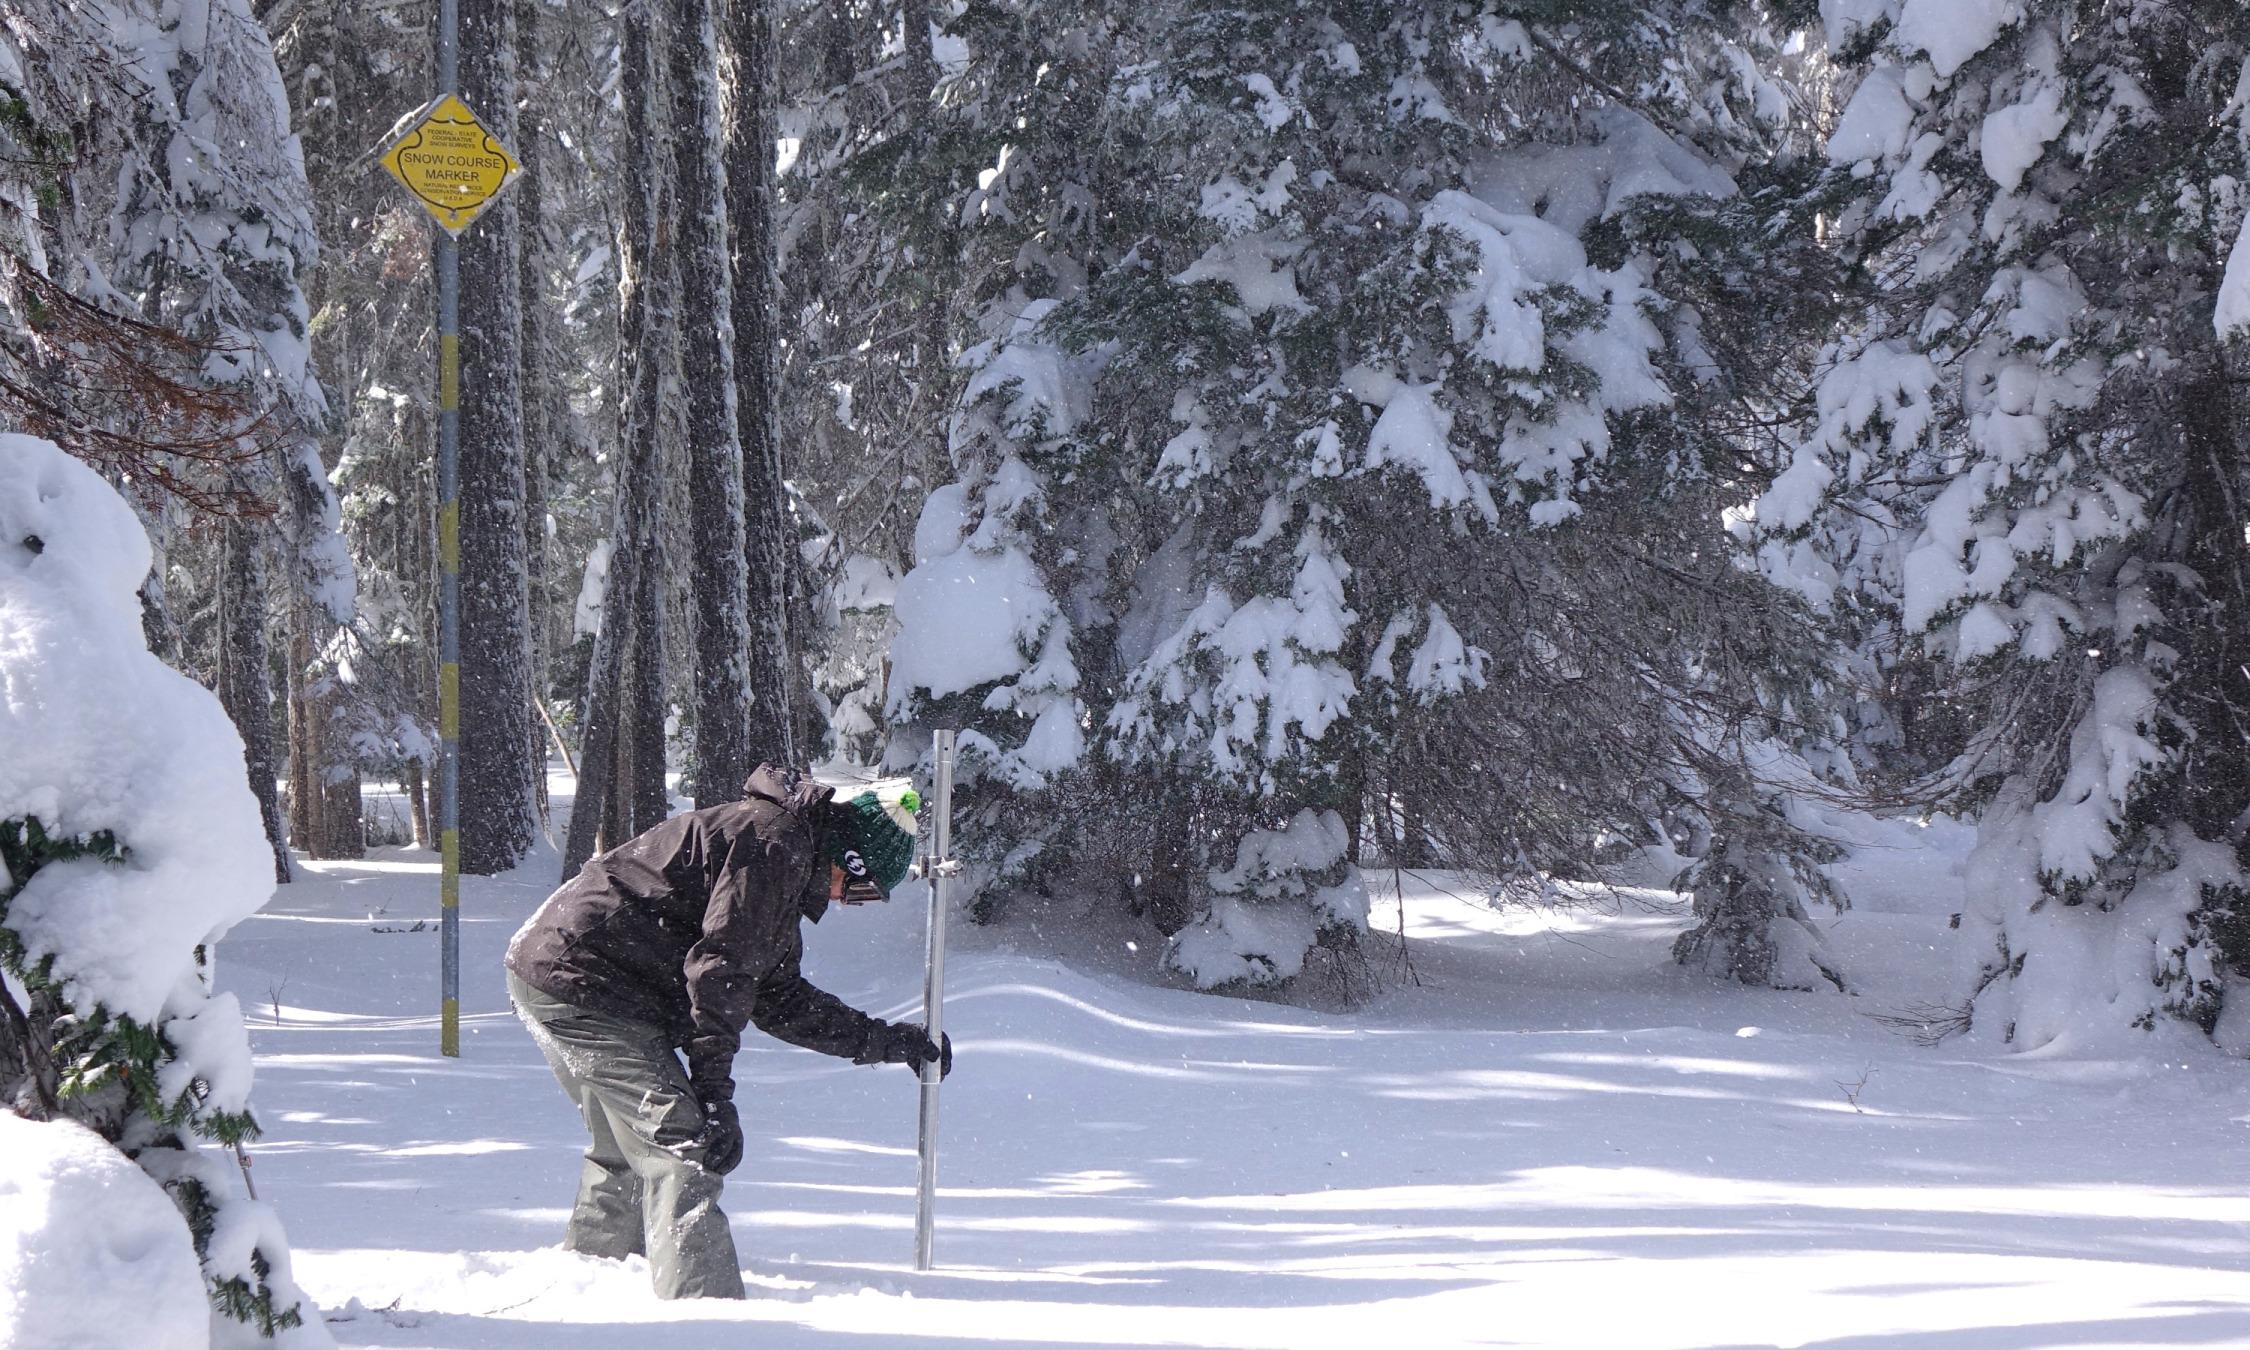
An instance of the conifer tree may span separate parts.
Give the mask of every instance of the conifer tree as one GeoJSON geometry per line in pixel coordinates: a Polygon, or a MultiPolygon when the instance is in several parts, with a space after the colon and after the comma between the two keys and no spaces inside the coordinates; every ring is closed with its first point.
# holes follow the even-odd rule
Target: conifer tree
{"type": "Polygon", "coordinates": [[[1864,609],[1938,664],[1936,696],[1968,714],[1925,790],[1982,815],[1962,925],[1974,947],[1970,1020],[1977,1034],[2024,1047],[2168,1023],[2217,1028],[2250,952],[2238,917],[2245,884],[2239,844],[2250,784],[2240,765],[2241,669],[2250,652],[2240,556],[2247,421],[2239,406],[2244,344],[2223,341],[2225,259],[2241,222],[2250,16],[2236,6],[2162,0],[2006,0],[1962,6],[1922,0],[1826,0],[1825,35],[1849,86],[1826,150],[1840,180],[1829,226],[1864,285],[1824,360],[1827,371],[1791,467],[1758,508],[1768,570],[1825,605],[1864,609]]]}
{"type": "Polygon", "coordinates": [[[621,82],[624,139],[644,149],[627,162],[619,233],[621,382],[624,390],[612,523],[586,683],[578,790],[564,852],[562,877],[566,880],[598,849],[615,844],[662,819],[665,809],[662,710],[662,540],[660,498],[664,489],[662,396],[670,365],[672,282],[668,256],[659,246],[659,224],[670,200],[670,156],[660,132],[663,103],[654,18],[647,9],[634,9],[622,19],[621,82]]]}
{"type": "Polygon", "coordinates": [[[210,348],[201,378],[256,416],[241,436],[242,459],[231,471],[231,486],[257,516],[277,515],[278,529],[248,518],[229,522],[218,559],[222,641],[215,655],[216,683],[244,738],[248,776],[264,813],[280,880],[289,872],[277,783],[269,581],[283,582],[285,596],[317,605],[335,622],[348,621],[356,604],[352,572],[316,439],[328,408],[310,361],[310,315],[302,284],[317,256],[311,201],[270,41],[244,3],[153,2],[108,12],[95,30],[137,76],[132,119],[122,129],[109,247],[96,300],[128,297],[144,318],[210,348]]]}
{"type": "Polygon", "coordinates": [[[749,626],[747,685],[752,702],[745,730],[747,760],[798,763],[813,747],[801,744],[806,698],[802,629],[803,581],[788,499],[780,426],[780,315],[777,258],[778,205],[775,184],[776,113],[778,92],[776,0],[730,0],[724,31],[731,100],[725,129],[724,208],[731,261],[732,406],[739,423],[749,626]]]}
{"type": "MultiPolygon", "coordinates": [[[[1735,172],[1776,141],[1789,94],[1761,75],[1734,26],[1765,32],[1756,6],[1599,7],[1564,21],[1539,6],[1171,7],[1097,13],[1027,4],[973,8],[950,27],[973,53],[950,98],[952,164],[981,147],[983,167],[957,209],[995,280],[952,441],[960,482],[931,495],[900,596],[891,712],[919,726],[963,724],[980,794],[989,895],[1078,891],[1081,866],[1138,879],[1121,899],[1167,931],[1169,964],[1201,984],[1276,984],[1300,973],[1309,950],[1353,945],[1368,903],[1352,860],[1404,810],[1437,857],[1503,872],[1584,859],[1596,821],[1627,827],[1649,793],[1707,799],[1787,704],[1793,615],[1733,567],[1719,512],[1754,496],[1763,473],[1704,419],[1762,395],[1754,386],[1704,394],[1707,370],[1758,383],[1700,335],[1730,299],[1681,234],[1744,195],[1735,172]],[[1661,604],[1700,589],[1695,623],[1597,624],[1585,602],[1661,604]],[[970,630],[978,661],[939,640],[970,630]],[[1542,684],[1554,702],[1506,708],[1542,684]],[[1589,688],[1619,716],[1588,716],[1589,688]]],[[[1788,856],[1799,844],[1785,822],[1760,839],[1788,856]]]]}
{"type": "MultiPolygon", "coordinates": [[[[737,406],[738,386],[726,150],[721,114],[718,36],[710,0],[674,0],[669,9],[668,67],[677,205],[675,238],[680,279],[680,335],[685,378],[689,506],[695,565],[689,585],[695,630],[693,794],[700,806],[738,799],[755,760],[751,726],[753,695],[761,706],[787,708],[786,688],[760,693],[749,683],[750,560],[746,553],[743,444],[737,406]]],[[[770,611],[774,599],[761,577],[758,594],[770,611]]]]}
{"type": "MultiPolygon", "coordinates": [[[[504,871],[522,861],[537,835],[534,739],[530,665],[521,353],[523,321],[517,204],[507,195],[492,204],[460,243],[462,407],[459,543],[461,568],[460,792],[462,868],[478,875],[504,871]]],[[[461,95],[503,145],[516,142],[515,14],[511,0],[463,0],[461,7],[461,95]]]]}

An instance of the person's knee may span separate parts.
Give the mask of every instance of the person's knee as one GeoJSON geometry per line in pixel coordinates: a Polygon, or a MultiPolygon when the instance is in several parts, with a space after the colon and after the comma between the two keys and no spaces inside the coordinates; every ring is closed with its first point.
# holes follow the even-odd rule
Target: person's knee
{"type": "Polygon", "coordinates": [[[637,1146],[625,1150],[634,1169],[645,1181],[667,1176],[681,1167],[703,1168],[703,1116],[698,1104],[687,1094],[650,1095],[638,1110],[631,1132],[637,1146]]]}

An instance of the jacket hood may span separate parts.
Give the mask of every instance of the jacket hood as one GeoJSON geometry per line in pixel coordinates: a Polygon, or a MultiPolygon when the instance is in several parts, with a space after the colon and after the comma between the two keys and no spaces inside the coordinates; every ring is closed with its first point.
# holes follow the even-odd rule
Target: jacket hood
{"type": "Polygon", "coordinates": [[[744,789],[748,799],[763,799],[785,807],[811,832],[814,877],[798,900],[801,917],[818,924],[829,907],[827,876],[820,839],[828,825],[822,808],[834,795],[835,789],[788,768],[764,762],[749,776],[744,789]]]}
{"type": "Polygon", "coordinates": [[[834,788],[817,782],[796,771],[769,762],[761,764],[745,782],[745,794],[747,798],[764,799],[789,808],[808,824],[817,828],[818,818],[814,808],[834,796],[834,788]]]}

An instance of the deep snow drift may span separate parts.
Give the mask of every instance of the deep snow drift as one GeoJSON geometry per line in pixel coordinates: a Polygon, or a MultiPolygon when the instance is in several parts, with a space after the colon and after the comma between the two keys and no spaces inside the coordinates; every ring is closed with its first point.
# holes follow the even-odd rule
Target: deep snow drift
{"type": "MultiPolygon", "coordinates": [[[[552,881],[552,859],[465,892],[464,1058],[436,1056],[437,942],[434,868],[425,855],[388,850],[361,864],[318,864],[224,944],[220,977],[249,1010],[267,1138],[256,1152],[260,1189],[290,1216],[299,1274],[344,1344],[577,1350],[660,1343],[668,1348],[839,1345],[1858,1347],[2250,1345],[2250,1067],[2203,1047],[2124,1062],[1997,1056],[1957,1041],[1922,1050],[1868,1017],[1940,995],[1949,973],[1960,832],[1883,826],[1847,868],[1861,907],[1835,921],[1831,938],[1870,993],[1858,998],[1723,988],[1670,966],[1666,951],[1686,917],[1669,894],[1625,891],[1572,913],[1490,912],[1445,877],[1404,879],[1415,984],[1385,955],[1392,987],[1352,1017],[1202,995],[1062,963],[984,931],[957,930],[947,1017],[962,1054],[946,1090],[938,1273],[912,1274],[914,1086],[899,1068],[859,1068],[750,1035],[738,1067],[749,1158],[726,1192],[753,1294],[743,1305],[657,1303],[642,1268],[582,1260],[557,1248],[583,1139],[576,1119],[503,1002],[498,963],[504,941],[552,881]]],[[[913,896],[885,908],[837,912],[808,935],[810,977],[881,1015],[906,1015],[918,1001],[923,908],[913,896]]],[[[1371,873],[1378,930],[1399,921],[1388,874],[1371,873]]]]}

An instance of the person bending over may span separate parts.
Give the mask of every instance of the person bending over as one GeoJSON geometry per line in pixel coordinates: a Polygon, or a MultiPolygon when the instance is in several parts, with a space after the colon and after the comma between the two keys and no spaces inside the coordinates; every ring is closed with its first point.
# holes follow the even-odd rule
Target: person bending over
{"type": "Polygon", "coordinates": [[[801,918],[818,923],[830,903],[884,899],[909,870],[915,850],[917,796],[905,779],[885,780],[840,798],[834,789],[768,763],[748,779],[746,799],[681,814],[591,860],[544,903],[511,940],[505,963],[511,1001],[592,1134],[564,1246],[611,1260],[645,1253],[659,1297],[742,1297],[743,1285],[728,1221],[718,1205],[724,1177],[743,1157],[732,1067],[746,1022],[788,1043],[865,1063],[951,1066],[951,1043],[935,1044],[921,1025],[885,1022],[848,1006],[803,978],[801,918]]]}

